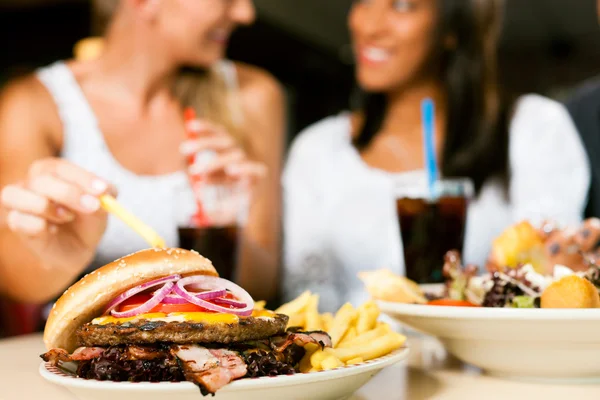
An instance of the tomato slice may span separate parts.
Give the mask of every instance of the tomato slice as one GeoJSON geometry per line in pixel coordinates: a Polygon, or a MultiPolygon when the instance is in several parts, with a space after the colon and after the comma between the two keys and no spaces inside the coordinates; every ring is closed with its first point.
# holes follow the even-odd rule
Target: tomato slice
{"type": "Polygon", "coordinates": [[[466,307],[481,307],[468,301],[463,300],[443,299],[437,299],[439,300],[434,300],[430,301],[427,303],[428,305],[441,306],[445,306],[466,307]]]}
{"type": "MultiPolygon", "coordinates": [[[[169,304],[161,303],[146,312],[148,313],[163,313],[167,314],[175,312],[213,312],[197,305],[191,303],[175,304],[169,304]]],[[[119,307],[119,312],[124,312],[138,307],[147,301],[151,298],[151,294],[141,293],[133,296],[123,302],[119,307]]]]}
{"type": "Polygon", "coordinates": [[[119,312],[127,311],[139,306],[147,301],[151,298],[151,294],[137,294],[129,298],[120,304],[117,308],[119,312]]]}
{"type": "Polygon", "coordinates": [[[175,312],[208,312],[212,313],[213,312],[197,305],[191,303],[177,304],[169,304],[161,303],[156,306],[149,311],[151,313],[163,313],[167,314],[175,312]]]}

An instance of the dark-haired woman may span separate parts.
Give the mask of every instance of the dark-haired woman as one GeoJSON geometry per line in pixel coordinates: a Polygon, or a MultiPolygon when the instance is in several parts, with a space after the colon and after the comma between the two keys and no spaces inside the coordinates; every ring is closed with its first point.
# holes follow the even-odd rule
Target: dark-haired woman
{"type": "Polygon", "coordinates": [[[285,292],[290,297],[307,288],[318,291],[329,308],[334,308],[344,301],[360,302],[366,293],[356,275],[359,270],[387,267],[398,273],[404,272],[400,235],[396,218],[394,184],[420,182],[425,179],[420,106],[423,98],[432,98],[436,105],[435,124],[438,162],[444,177],[469,177],[475,185],[476,197],[469,206],[464,257],[466,261],[483,265],[494,237],[510,224],[524,218],[534,221],[551,218],[565,225],[581,221],[590,179],[587,158],[575,128],[566,110],[558,103],[540,96],[528,95],[511,102],[505,99],[496,80],[496,49],[501,3],[495,0],[364,0],[355,2],[348,18],[356,59],[356,76],[363,100],[357,110],[325,119],[301,133],[293,145],[284,175],[285,261],[285,292]]]}

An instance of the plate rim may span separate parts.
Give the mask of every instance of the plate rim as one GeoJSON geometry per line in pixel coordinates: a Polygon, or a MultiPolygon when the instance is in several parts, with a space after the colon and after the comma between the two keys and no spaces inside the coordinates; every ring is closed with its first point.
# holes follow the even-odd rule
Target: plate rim
{"type": "MultiPolygon", "coordinates": [[[[292,386],[320,382],[326,380],[331,380],[365,373],[375,370],[379,371],[389,366],[405,361],[410,353],[409,347],[405,346],[387,355],[356,365],[346,366],[330,370],[310,373],[300,373],[289,375],[280,375],[271,377],[249,378],[237,380],[224,387],[220,392],[232,392],[248,390],[259,388],[264,389],[285,386],[292,386]]],[[[134,391],[138,389],[144,390],[150,388],[157,391],[176,391],[199,390],[192,382],[120,382],[89,380],[64,374],[60,375],[47,369],[50,363],[41,361],[39,368],[39,374],[48,382],[69,388],[104,390],[113,390],[134,391]]]]}
{"type": "Polygon", "coordinates": [[[391,317],[396,317],[400,316],[451,319],[497,320],[560,321],[596,321],[600,320],[600,309],[530,309],[508,308],[476,307],[440,306],[400,303],[377,300],[377,303],[383,313],[391,317]]]}

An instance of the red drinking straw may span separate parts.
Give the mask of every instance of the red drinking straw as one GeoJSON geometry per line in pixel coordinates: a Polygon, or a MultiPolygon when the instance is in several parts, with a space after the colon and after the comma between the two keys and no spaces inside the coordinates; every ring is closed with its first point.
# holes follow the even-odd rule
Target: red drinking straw
{"type": "MultiPolygon", "coordinates": [[[[209,221],[208,217],[204,211],[200,197],[196,193],[197,189],[203,180],[202,174],[198,173],[188,173],[191,185],[194,191],[197,207],[197,211],[192,217],[192,222],[196,225],[201,227],[209,225],[209,221]]],[[[190,129],[191,123],[197,120],[197,116],[193,108],[188,107],[184,111],[184,120],[188,139],[195,139],[199,138],[199,132],[194,129],[190,129]]],[[[188,166],[192,166],[196,160],[196,154],[188,155],[188,166]]]]}

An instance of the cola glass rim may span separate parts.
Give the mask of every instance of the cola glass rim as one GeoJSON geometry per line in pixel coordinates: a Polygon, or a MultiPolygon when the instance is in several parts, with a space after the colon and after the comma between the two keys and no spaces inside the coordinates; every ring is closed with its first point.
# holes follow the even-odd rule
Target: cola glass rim
{"type": "Polygon", "coordinates": [[[394,180],[394,193],[397,200],[402,199],[423,199],[430,202],[434,202],[441,198],[461,198],[472,199],[474,196],[474,184],[470,178],[456,177],[458,178],[443,178],[435,181],[431,189],[428,186],[426,182],[418,181],[394,180]]]}

